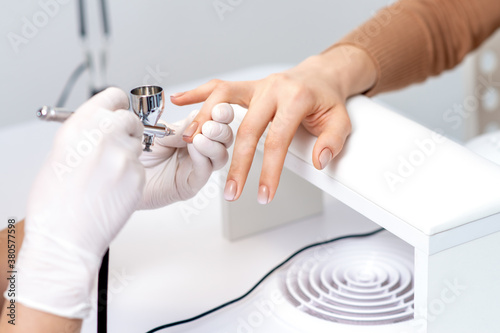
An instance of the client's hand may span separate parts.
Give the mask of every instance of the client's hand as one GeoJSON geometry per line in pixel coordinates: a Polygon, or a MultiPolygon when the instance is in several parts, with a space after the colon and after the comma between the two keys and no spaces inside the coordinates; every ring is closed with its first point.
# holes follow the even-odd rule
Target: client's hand
{"type": "Polygon", "coordinates": [[[206,101],[193,122],[194,128],[187,135],[186,141],[190,142],[192,134],[196,135],[209,117],[210,109],[216,104],[224,102],[238,104],[249,109],[238,130],[224,195],[227,200],[237,200],[242,193],[258,141],[270,122],[269,132],[265,141],[263,161],[259,187],[258,202],[265,204],[271,201],[276,193],[287,150],[300,123],[311,133],[318,137],[312,153],[312,162],[317,169],[323,169],[342,149],[345,141],[351,130],[351,125],[345,106],[347,97],[367,90],[375,83],[376,71],[371,58],[361,50],[347,44],[327,51],[320,55],[311,57],[295,67],[282,73],[274,74],[261,80],[236,82],[213,80],[193,90],[172,95],[172,102],[178,105],[184,105],[206,101]]]}

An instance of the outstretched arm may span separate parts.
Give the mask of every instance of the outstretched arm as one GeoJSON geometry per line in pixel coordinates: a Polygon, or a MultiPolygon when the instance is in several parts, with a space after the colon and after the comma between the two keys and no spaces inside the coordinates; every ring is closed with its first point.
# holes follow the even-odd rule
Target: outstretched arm
{"type": "Polygon", "coordinates": [[[374,85],[367,94],[372,96],[381,92],[399,89],[414,83],[423,81],[430,76],[434,76],[454,67],[460,63],[467,54],[476,48],[497,29],[500,28],[500,1],[494,0],[401,0],[393,5],[379,11],[373,18],[354,30],[342,39],[337,45],[353,45],[365,51],[372,59],[377,69],[377,78],[374,85]]]}
{"type": "Polygon", "coordinates": [[[323,169],[340,152],[351,129],[349,119],[345,107],[346,99],[352,95],[364,93],[370,96],[380,92],[401,88],[453,67],[461,61],[465,55],[476,47],[500,25],[500,0],[403,0],[382,10],[373,18],[321,54],[307,59],[294,68],[258,81],[234,82],[214,80],[191,91],[171,95],[172,102],[179,106],[206,101],[189,130],[185,132],[187,143],[200,132],[203,124],[210,119],[210,109],[219,102],[234,103],[248,108],[248,112],[242,122],[236,137],[234,151],[225,191],[226,200],[236,200],[241,195],[253,158],[257,143],[269,123],[270,127],[264,146],[264,158],[259,185],[258,201],[264,204],[270,202],[275,195],[287,150],[292,138],[301,123],[318,139],[313,150],[312,161],[316,168],[323,169]]]}

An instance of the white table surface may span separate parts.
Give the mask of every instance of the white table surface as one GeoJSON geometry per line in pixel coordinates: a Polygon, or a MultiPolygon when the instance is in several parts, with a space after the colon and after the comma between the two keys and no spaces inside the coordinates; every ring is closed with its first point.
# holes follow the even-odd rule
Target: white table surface
{"type": "MultiPolygon", "coordinates": [[[[144,332],[156,326],[196,315],[244,293],[269,270],[298,249],[308,244],[345,234],[366,232],[378,228],[373,223],[332,198],[325,198],[327,205],[323,215],[295,222],[279,228],[234,242],[229,242],[222,237],[222,231],[220,203],[221,196],[211,198],[209,205],[200,210],[200,215],[190,220],[183,219],[181,212],[183,202],[160,210],[137,212],[111,246],[110,284],[115,286],[116,293],[111,292],[109,319],[110,332],[144,332]],[[121,284],[115,274],[127,276],[121,284]]],[[[93,332],[95,318],[93,314],[83,332],[93,332]]],[[[192,205],[197,199],[193,199],[184,204],[192,205]]]]}

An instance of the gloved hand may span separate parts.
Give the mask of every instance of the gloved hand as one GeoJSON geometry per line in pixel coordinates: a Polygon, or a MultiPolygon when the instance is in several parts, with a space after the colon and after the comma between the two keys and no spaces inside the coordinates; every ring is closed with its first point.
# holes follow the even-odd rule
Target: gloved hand
{"type": "Polygon", "coordinates": [[[187,144],[183,139],[182,133],[186,131],[188,125],[192,122],[198,111],[193,111],[187,118],[172,125],[167,126],[175,130],[176,135],[156,139],[151,152],[144,152],[140,158],[146,169],[146,184],[140,209],[152,209],[168,205],[177,201],[186,200],[192,197],[205,185],[213,171],[222,168],[228,160],[227,148],[233,143],[233,133],[228,124],[234,119],[234,113],[232,107],[225,102],[212,107],[211,114],[212,120],[207,122],[203,125],[201,133],[195,136],[192,144],[187,144]]]}
{"type": "Polygon", "coordinates": [[[141,199],[145,180],[144,169],[139,160],[142,149],[141,143],[143,127],[137,116],[128,110],[128,99],[124,92],[116,88],[110,88],[97,95],[81,106],[69,120],[58,131],[52,150],[41,169],[31,190],[25,222],[25,237],[18,259],[19,291],[16,299],[27,307],[69,318],[84,318],[90,310],[90,295],[103,256],[110,243],[136,208],[141,199]]]}

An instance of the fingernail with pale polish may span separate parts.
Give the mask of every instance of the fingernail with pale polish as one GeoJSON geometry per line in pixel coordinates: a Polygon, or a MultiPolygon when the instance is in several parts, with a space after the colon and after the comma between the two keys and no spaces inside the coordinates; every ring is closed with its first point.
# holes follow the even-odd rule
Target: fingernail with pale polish
{"type": "Polygon", "coordinates": [[[183,134],[183,137],[190,137],[194,134],[198,127],[198,122],[193,122],[186,128],[183,134]]]}
{"type": "Polygon", "coordinates": [[[172,98],[176,98],[180,97],[186,93],[184,92],[176,92],[178,93],[174,93],[169,96],[172,98]]]}
{"type": "Polygon", "coordinates": [[[265,185],[260,185],[259,187],[257,200],[260,204],[264,205],[268,203],[269,201],[269,190],[267,186],[265,185]]]}
{"type": "Polygon", "coordinates": [[[237,187],[237,183],[233,180],[230,180],[226,182],[226,183],[224,191],[224,199],[228,201],[232,201],[235,199],[237,187]]]}
{"type": "Polygon", "coordinates": [[[324,169],[332,159],[333,155],[329,148],[324,148],[320,154],[319,159],[321,169],[324,169]]]}

